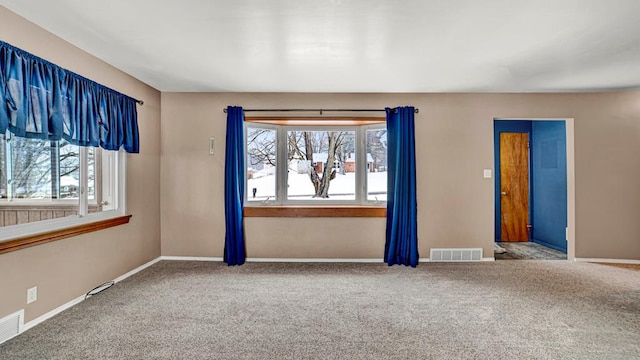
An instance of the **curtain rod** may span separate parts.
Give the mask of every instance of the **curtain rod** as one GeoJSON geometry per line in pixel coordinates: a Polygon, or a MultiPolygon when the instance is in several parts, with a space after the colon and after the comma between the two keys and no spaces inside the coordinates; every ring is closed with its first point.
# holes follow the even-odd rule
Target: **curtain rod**
{"type": "MultiPolygon", "coordinates": [[[[244,112],[319,112],[322,116],[323,112],[376,112],[387,111],[384,109],[243,109],[244,112]]],[[[419,113],[419,109],[415,107],[415,113],[419,113]]],[[[224,108],[222,112],[227,113],[227,108],[224,108]]]]}

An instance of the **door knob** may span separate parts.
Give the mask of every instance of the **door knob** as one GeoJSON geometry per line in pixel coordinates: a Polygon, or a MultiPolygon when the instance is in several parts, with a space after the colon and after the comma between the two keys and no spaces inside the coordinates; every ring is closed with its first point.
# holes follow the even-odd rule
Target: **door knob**
{"type": "Polygon", "coordinates": [[[504,191],[500,193],[502,194],[500,195],[504,195],[504,196],[508,195],[508,192],[504,191]]]}

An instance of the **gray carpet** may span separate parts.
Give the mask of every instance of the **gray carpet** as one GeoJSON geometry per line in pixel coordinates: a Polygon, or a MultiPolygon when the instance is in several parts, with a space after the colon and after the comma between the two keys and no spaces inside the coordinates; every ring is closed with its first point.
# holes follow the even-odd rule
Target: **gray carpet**
{"type": "Polygon", "coordinates": [[[416,269],[380,264],[249,263],[239,267],[228,267],[221,263],[201,262],[161,262],[64,312],[0,346],[0,359],[636,359],[640,358],[640,277],[636,271],[592,264],[561,261],[523,261],[484,263],[422,263],[416,269]]]}

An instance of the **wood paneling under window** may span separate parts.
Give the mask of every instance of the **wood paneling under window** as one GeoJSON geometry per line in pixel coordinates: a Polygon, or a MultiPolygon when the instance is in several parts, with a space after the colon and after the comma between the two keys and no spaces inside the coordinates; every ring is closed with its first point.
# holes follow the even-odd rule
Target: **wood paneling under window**
{"type": "MultiPolygon", "coordinates": [[[[28,205],[30,206],[21,205],[15,206],[3,204],[4,205],[0,205],[0,227],[28,223],[70,216],[77,215],[78,207],[77,205],[28,205]]],[[[93,213],[102,211],[102,206],[98,205],[89,205],[89,213],[93,213]]]]}

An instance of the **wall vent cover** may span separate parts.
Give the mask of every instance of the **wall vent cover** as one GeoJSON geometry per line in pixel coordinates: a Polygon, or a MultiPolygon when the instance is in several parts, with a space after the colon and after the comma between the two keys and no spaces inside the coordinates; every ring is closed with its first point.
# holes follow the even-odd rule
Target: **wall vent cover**
{"type": "Polygon", "coordinates": [[[483,257],[483,248],[430,248],[430,261],[437,262],[459,262],[482,261],[483,257]]]}
{"type": "Polygon", "coordinates": [[[0,344],[12,338],[20,333],[24,324],[24,309],[0,319],[0,344]]]}

